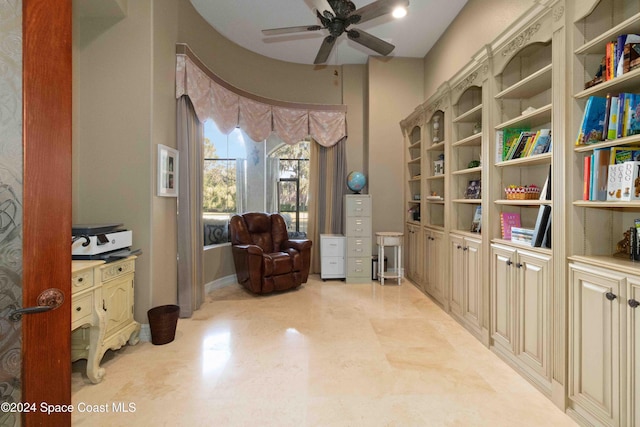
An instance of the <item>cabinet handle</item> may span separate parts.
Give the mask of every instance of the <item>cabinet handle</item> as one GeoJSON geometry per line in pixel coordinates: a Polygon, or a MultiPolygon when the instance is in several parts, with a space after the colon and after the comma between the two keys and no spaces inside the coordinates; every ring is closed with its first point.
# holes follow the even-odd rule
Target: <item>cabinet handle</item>
{"type": "Polygon", "coordinates": [[[524,265],[520,263],[516,263],[515,266],[518,268],[520,268],[524,265]]]}
{"type": "Polygon", "coordinates": [[[506,262],[507,266],[510,266],[514,263],[510,260],[507,260],[506,262]]]}
{"type": "Polygon", "coordinates": [[[635,308],[639,306],[640,304],[637,300],[633,299],[629,299],[631,300],[628,300],[628,304],[631,308],[635,308]]]}
{"type": "Polygon", "coordinates": [[[104,299],[103,301],[103,309],[106,313],[107,310],[104,299]]]}
{"type": "Polygon", "coordinates": [[[466,251],[470,248],[467,247],[463,247],[463,251],[466,251]]]}
{"type": "Polygon", "coordinates": [[[610,292],[607,292],[605,295],[608,300],[612,301],[618,297],[614,294],[610,292]]]}

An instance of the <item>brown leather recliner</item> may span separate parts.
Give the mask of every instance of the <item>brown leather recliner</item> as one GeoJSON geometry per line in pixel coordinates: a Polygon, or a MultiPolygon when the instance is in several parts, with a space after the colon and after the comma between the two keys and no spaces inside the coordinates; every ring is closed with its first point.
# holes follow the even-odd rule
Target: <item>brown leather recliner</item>
{"type": "Polygon", "coordinates": [[[289,240],[286,225],[283,217],[279,214],[253,213],[246,213],[241,215],[234,215],[230,221],[230,231],[234,261],[238,282],[253,292],[262,294],[295,288],[307,282],[310,266],[310,250],[313,243],[308,239],[289,240]]]}

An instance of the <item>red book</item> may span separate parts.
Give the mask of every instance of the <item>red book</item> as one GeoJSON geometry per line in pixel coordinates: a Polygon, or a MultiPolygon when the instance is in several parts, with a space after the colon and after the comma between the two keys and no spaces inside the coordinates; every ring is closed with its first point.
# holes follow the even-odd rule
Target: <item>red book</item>
{"type": "Polygon", "coordinates": [[[591,156],[584,156],[584,171],[583,178],[584,182],[583,191],[583,200],[589,200],[590,192],[590,185],[591,163],[591,156]]]}

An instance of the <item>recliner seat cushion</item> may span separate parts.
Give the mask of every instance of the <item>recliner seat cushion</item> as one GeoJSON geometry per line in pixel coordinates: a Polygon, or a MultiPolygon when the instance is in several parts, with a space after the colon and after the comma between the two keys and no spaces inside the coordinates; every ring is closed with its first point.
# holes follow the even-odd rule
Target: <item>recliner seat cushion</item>
{"type": "Polygon", "coordinates": [[[288,253],[282,252],[263,254],[265,270],[265,276],[271,276],[284,274],[292,272],[293,267],[293,259],[288,253]]]}

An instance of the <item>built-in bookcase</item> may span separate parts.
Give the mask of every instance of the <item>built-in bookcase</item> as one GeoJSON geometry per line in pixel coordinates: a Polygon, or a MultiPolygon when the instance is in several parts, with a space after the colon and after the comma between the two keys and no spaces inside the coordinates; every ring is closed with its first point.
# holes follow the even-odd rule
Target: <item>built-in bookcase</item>
{"type": "MultiPolygon", "coordinates": [[[[573,31],[574,53],[573,63],[574,71],[572,115],[572,132],[566,137],[575,142],[579,130],[587,99],[591,96],[605,97],[609,94],[617,94],[623,92],[640,93],[640,68],[610,80],[585,89],[585,83],[593,79],[605,54],[606,44],[611,41],[615,41],[618,35],[633,33],[640,33],[640,2],[603,0],[594,5],[590,1],[588,6],[594,9],[590,11],[585,4],[583,9],[577,8],[573,31]]],[[[572,244],[571,253],[597,262],[618,266],[622,265],[640,273],[640,265],[614,253],[619,252],[618,245],[624,238],[624,232],[634,225],[634,219],[640,218],[640,201],[621,202],[589,201],[582,200],[584,181],[584,158],[592,153],[595,148],[614,147],[624,145],[640,145],[640,134],[582,146],[574,146],[573,162],[568,165],[572,174],[571,178],[573,183],[572,193],[574,217],[580,220],[574,221],[571,236],[572,244]]]]}
{"type": "Polygon", "coordinates": [[[446,220],[446,202],[449,196],[446,177],[449,166],[448,151],[450,143],[450,135],[448,119],[449,97],[448,86],[443,86],[433,98],[433,101],[426,103],[425,112],[426,123],[424,147],[425,189],[424,205],[426,216],[424,224],[440,229],[444,229],[446,220]]]}
{"type": "MultiPolygon", "coordinates": [[[[553,109],[552,102],[552,52],[551,33],[544,20],[531,25],[528,30],[537,29],[531,37],[530,43],[509,55],[501,55],[497,58],[508,60],[503,64],[495,64],[495,86],[494,145],[492,162],[494,166],[492,178],[491,199],[493,204],[491,211],[493,239],[502,243],[511,244],[510,240],[504,242],[500,226],[500,216],[502,212],[516,213],[520,215],[522,227],[531,229],[535,227],[540,204],[551,204],[552,200],[540,200],[539,196],[533,199],[512,199],[507,196],[505,189],[511,186],[522,187],[535,185],[542,190],[548,177],[552,162],[551,152],[514,159],[505,159],[504,153],[509,152],[505,147],[508,133],[514,129],[534,132],[544,129],[551,130],[553,109]]],[[[510,46],[504,47],[502,52],[508,52],[510,46]]]]}
{"type": "Polygon", "coordinates": [[[419,124],[415,124],[408,130],[407,141],[407,175],[407,212],[408,216],[407,221],[419,224],[421,219],[422,182],[422,129],[419,124]]]}

